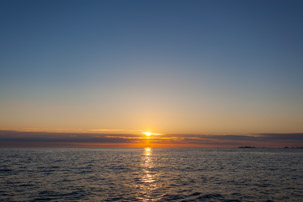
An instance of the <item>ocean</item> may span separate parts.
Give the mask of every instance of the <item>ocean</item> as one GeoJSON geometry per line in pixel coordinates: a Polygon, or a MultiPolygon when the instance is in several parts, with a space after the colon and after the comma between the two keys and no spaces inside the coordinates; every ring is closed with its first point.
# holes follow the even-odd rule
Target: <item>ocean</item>
{"type": "Polygon", "coordinates": [[[117,148],[0,148],[0,201],[40,201],[44,200],[61,201],[303,201],[303,150],[297,149],[178,149],[144,148],[131,149],[117,148]]]}

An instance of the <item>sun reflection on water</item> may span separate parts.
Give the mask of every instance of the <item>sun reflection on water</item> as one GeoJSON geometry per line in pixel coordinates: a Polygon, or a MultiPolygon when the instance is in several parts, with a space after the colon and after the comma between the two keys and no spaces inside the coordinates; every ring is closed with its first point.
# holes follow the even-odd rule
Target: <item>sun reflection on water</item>
{"type": "Polygon", "coordinates": [[[144,166],[143,164],[144,170],[144,174],[142,180],[145,183],[150,183],[154,182],[154,179],[152,175],[150,170],[153,166],[153,163],[151,157],[152,152],[151,148],[145,148],[144,153],[144,166]]]}
{"type": "Polygon", "coordinates": [[[151,148],[147,147],[148,148],[145,148],[144,152],[145,156],[149,156],[151,153],[151,148]]]}
{"type": "Polygon", "coordinates": [[[155,174],[152,170],[154,166],[153,164],[152,155],[152,149],[148,147],[143,149],[145,150],[144,151],[142,159],[142,175],[141,179],[142,185],[141,183],[141,188],[144,192],[144,195],[143,200],[148,200],[152,198],[151,196],[153,189],[154,191],[157,187],[156,183],[155,182],[155,174]]]}

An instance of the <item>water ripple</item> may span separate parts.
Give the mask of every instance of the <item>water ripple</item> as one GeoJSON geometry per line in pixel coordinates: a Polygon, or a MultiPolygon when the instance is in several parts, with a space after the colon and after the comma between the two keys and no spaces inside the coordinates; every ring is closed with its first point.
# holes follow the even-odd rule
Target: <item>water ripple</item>
{"type": "Polygon", "coordinates": [[[255,149],[247,151],[235,149],[155,149],[148,148],[142,149],[8,149],[1,149],[0,156],[0,201],[39,201],[43,200],[64,201],[86,200],[93,201],[230,201],[303,201],[303,152],[296,150],[277,150],[255,149]]]}

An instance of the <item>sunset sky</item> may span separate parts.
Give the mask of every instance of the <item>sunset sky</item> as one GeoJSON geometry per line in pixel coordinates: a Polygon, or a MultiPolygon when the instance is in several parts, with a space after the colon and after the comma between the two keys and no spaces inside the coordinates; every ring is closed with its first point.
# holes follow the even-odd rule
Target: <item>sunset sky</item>
{"type": "Polygon", "coordinates": [[[1,0],[0,8],[0,146],[29,145],[72,146],[166,146],[230,147],[246,145],[277,146],[303,146],[303,1],[255,0],[247,1],[191,0],[111,1],[59,0],[45,1],[1,0]],[[151,136],[141,133],[151,131],[151,136]]]}

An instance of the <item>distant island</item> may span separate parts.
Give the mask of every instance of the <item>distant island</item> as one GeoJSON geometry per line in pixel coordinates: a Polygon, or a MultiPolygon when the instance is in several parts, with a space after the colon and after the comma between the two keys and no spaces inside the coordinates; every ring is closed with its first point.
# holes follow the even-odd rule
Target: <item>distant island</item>
{"type": "MultiPolygon", "coordinates": [[[[241,146],[237,148],[244,149],[242,148],[247,149],[252,149],[257,147],[252,146],[241,146]]],[[[285,147],[282,148],[285,149],[303,149],[303,147],[294,147],[296,146],[292,147],[285,146],[285,147]]],[[[260,149],[266,149],[266,147],[258,147],[260,149]]]]}
{"type": "Polygon", "coordinates": [[[285,146],[284,149],[303,149],[303,147],[291,147],[285,146]]]}
{"type": "Polygon", "coordinates": [[[237,148],[250,148],[248,149],[252,148],[256,148],[257,147],[249,146],[241,146],[237,148]]]}

